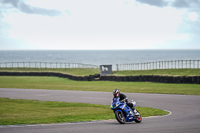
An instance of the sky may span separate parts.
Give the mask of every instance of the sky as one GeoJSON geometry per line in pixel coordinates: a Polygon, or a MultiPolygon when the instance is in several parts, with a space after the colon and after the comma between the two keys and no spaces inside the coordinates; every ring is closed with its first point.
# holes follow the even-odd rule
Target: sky
{"type": "Polygon", "coordinates": [[[131,49],[200,49],[200,0],[0,0],[0,50],[88,50],[99,50],[112,49],[116,50],[131,49]]]}

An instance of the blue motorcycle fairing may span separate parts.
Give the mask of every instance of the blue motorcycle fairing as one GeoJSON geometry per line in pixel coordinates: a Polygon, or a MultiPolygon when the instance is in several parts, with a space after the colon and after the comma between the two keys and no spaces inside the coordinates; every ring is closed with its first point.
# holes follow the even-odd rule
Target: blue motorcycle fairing
{"type": "Polygon", "coordinates": [[[120,102],[119,98],[113,98],[111,106],[111,108],[114,112],[117,111],[121,111],[122,112],[123,111],[126,116],[125,115],[126,119],[126,122],[134,121],[135,120],[135,116],[134,118],[132,110],[126,103],[127,102],[120,102]]]}

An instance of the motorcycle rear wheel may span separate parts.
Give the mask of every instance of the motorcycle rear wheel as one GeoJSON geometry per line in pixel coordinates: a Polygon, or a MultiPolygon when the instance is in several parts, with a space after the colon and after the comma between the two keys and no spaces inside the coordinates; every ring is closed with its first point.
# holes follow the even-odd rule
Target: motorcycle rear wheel
{"type": "Polygon", "coordinates": [[[115,116],[117,120],[120,124],[125,124],[126,120],[124,113],[121,111],[115,111],[115,116]]]}

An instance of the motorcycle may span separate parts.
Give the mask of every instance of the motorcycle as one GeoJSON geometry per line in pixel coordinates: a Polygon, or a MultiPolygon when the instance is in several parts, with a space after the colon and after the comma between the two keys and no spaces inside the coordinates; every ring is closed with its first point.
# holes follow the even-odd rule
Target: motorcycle
{"type": "MultiPolygon", "coordinates": [[[[110,108],[112,109],[115,114],[115,116],[117,120],[120,124],[125,124],[125,122],[130,122],[135,121],[136,123],[140,123],[142,120],[142,118],[139,112],[136,110],[137,111],[139,115],[136,116],[133,112],[131,108],[127,105],[125,101],[120,101],[119,99],[121,98],[117,97],[119,98],[113,98],[110,108]]],[[[131,102],[135,108],[136,105],[136,102],[134,101],[131,102]]]]}

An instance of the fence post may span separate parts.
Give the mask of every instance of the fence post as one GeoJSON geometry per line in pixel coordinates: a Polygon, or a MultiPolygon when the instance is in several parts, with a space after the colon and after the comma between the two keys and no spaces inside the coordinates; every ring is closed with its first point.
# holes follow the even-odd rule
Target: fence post
{"type": "Polygon", "coordinates": [[[131,70],[133,70],[133,64],[131,62],[131,70]]]}
{"type": "Polygon", "coordinates": [[[181,60],[181,67],[183,70],[183,60],[181,60]]]}
{"type": "Polygon", "coordinates": [[[167,64],[169,70],[169,61],[167,61],[167,64]]]}
{"type": "Polygon", "coordinates": [[[193,60],[193,67],[195,70],[195,60],[193,60]]]}
{"type": "Polygon", "coordinates": [[[154,62],[152,62],[153,64],[153,70],[155,67],[154,66],[154,62]]]}
{"type": "Polygon", "coordinates": [[[176,68],[176,59],[175,61],[175,70],[176,68]]]}
{"type": "Polygon", "coordinates": [[[171,66],[173,70],[173,61],[171,61],[171,66]]]}
{"type": "Polygon", "coordinates": [[[133,66],[131,62],[130,66],[130,70],[133,70],[133,66]]]}
{"type": "Polygon", "coordinates": [[[144,66],[144,70],[146,70],[146,63],[142,63],[141,62],[141,66],[143,64],[144,66]]]}
{"type": "Polygon", "coordinates": [[[178,60],[178,69],[182,68],[180,66],[180,60],[178,60]]]}
{"type": "Polygon", "coordinates": [[[139,70],[139,66],[137,62],[136,65],[136,70],[139,70]]]}
{"type": "Polygon", "coordinates": [[[146,70],[148,70],[148,61],[146,64],[146,70]]]}
{"type": "Polygon", "coordinates": [[[148,62],[148,70],[151,70],[151,62],[148,62]]]}
{"type": "Polygon", "coordinates": [[[147,63],[147,71],[148,69],[148,61],[147,63]]]}
{"type": "Polygon", "coordinates": [[[187,67],[187,59],[186,61],[186,69],[187,67]]]}

